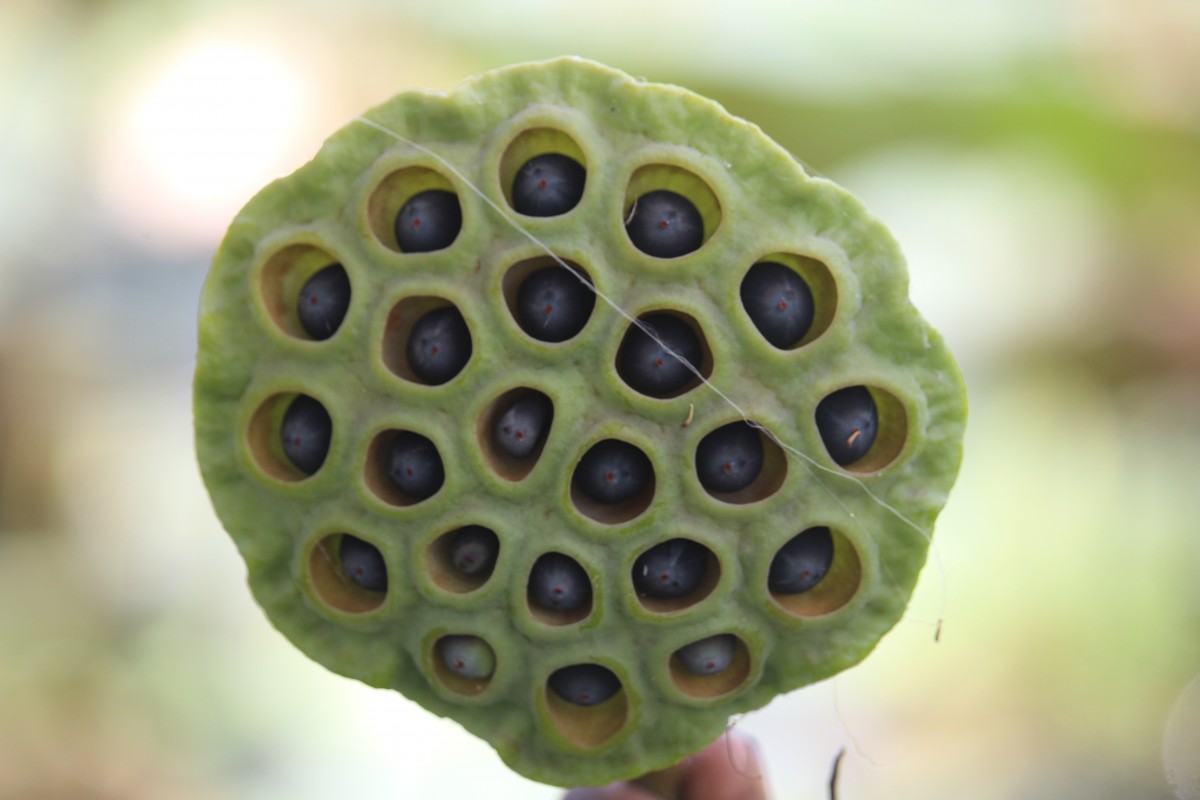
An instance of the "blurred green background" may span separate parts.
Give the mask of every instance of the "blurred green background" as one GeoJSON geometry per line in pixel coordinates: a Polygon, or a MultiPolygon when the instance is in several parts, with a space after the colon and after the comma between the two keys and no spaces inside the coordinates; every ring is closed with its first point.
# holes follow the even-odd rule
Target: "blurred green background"
{"type": "Polygon", "coordinates": [[[925,571],[909,615],[859,668],[784,698],[736,723],[758,739],[778,798],[825,798],[831,761],[843,746],[842,800],[885,798],[1198,798],[1200,682],[1200,621],[1200,4],[1189,0],[1116,0],[686,3],[679,0],[609,0],[603,4],[465,0],[436,4],[375,0],[4,0],[0,5],[0,798],[557,798],[561,793],[510,774],[487,746],[396,695],[364,688],[311,664],[270,627],[244,587],[244,566],[212,513],[191,452],[190,387],[199,288],[223,228],[258,187],[306,162],[327,135],[361,111],[413,86],[445,89],[488,67],[571,52],[650,79],[685,84],[759,124],[813,170],[847,186],[893,229],[910,262],[912,299],[948,340],[967,376],[972,411],[962,475],[936,531],[936,558],[925,571]]]}

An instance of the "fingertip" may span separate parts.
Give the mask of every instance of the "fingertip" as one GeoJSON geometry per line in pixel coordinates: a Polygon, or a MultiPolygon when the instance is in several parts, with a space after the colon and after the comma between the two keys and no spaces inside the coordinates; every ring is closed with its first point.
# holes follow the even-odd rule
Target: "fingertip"
{"type": "Polygon", "coordinates": [[[564,795],[563,800],[662,800],[658,796],[626,782],[620,782],[598,787],[580,787],[571,789],[564,795]]]}
{"type": "Polygon", "coordinates": [[[693,758],[687,777],[684,795],[688,800],[767,800],[766,787],[758,746],[750,736],[736,732],[727,732],[693,758]]]}

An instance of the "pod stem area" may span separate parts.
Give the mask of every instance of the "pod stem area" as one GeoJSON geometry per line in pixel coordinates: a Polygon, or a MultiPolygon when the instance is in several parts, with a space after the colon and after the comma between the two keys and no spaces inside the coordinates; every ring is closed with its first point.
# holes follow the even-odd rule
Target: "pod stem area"
{"type": "Polygon", "coordinates": [[[650,772],[630,781],[632,785],[639,787],[665,800],[682,800],[682,791],[685,774],[685,763],[689,759],[685,759],[675,764],[660,770],[650,772]]]}

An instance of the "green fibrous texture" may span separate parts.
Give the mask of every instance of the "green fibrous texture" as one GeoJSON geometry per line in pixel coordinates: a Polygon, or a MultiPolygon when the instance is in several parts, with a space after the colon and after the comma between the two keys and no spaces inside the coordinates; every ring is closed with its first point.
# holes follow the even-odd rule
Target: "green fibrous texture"
{"type": "Polygon", "coordinates": [[[941,340],[908,302],[905,264],[891,235],[846,190],[807,173],[756,127],[678,87],[645,83],[587,60],[563,59],[490,71],[448,94],[402,93],[334,133],[310,164],[265,188],[237,215],[219,251],[203,293],[194,402],[198,458],[216,510],[246,561],[251,589],[275,626],[310,657],[340,674],[399,692],[490,742],[511,768],[535,780],[561,785],[599,784],[667,766],[718,737],[732,715],[762,706],[776,695],[826,678],[861,661],[902,615],[927,555],[928,534],[959,469],[966,406],[961,376],[941,340]],[[632,317],[672,314],[696,332],[703,351],[698,378],[668,397],[647,397],[622,380],[615,362],[632,317]],[[561,262],[590,279],[599,295],[579,333],[561,342],[540,341],[524,331],[517,317],[517,291],[526,275],[561,262]],[[813,322],[804,337],[785,350],[771,345],[749,317],[738,290],[752,264],[778,262],[802,276],[813,294],[813,322]],[[695,251],[672,259],[649,256],[633,245],[625,225],[639,196],[661,189],[691,200],[703,218],[703,241],[695,251]],[[705,434],[744,417],[762,427],[763,469],[749,486],[726,494],[707,492],[696,475],[696,448],[705,434]],[[545,153],[564,153],[585,167],[586,183],[576,206],[553,217],[520,216],[512,209],[512,182],[522,163],[545,153]],[[417,319],[445,305],[459,310],[471,336],[471,357],[444,384],[423,383],[407,363],[406,342],[417,319]],[[633,499],[604,505],[579,492],[574,470],[591,446],[609,438],[632,444],[648,457],[654,476],[633,499]],[[848,386],[867,386],[878,411],[878,433],[866,454],[846,466],[833,462],[813,416],[822,398],[848,386]],[[632,565],[651,546],[683,538],[705,547],[708,562],[698,587],[681,597],[649,597],[634,588],[632,565]],[[408,199],[431,188],[453,192],[461,208],[461,229],[447,248],[402,253],[394,221],[408,199]],[[827,526],[834,544],[830,571],[809,592],[772,594],[767,577],[775,553],[802,530],[827,526]],[[302,394],[319,401],[333,422],[328,453],[311,476],[289,463],[279,439],[289,402],[302,394]],[[342,264],[352,289],[346,316],[329,338],[313,339],[295,311],[301,286],[330,264],[342,264]],[[444,481],[432,496],[415,501],[387,478],[391,443],[405,430],[431,440],[443,463],[444,481]],[[530,599],[532,565],[549,552],[564,554],[584,568],[592,594],[572,612],[543,608],[530,599]],[[515,459],[496,445],[495,422],[517,400],[534,392],[550,398],[553,416],[532,454],[515,459]],[[599,665],[617,677],[620,689],[601,703],[569,703],[547,685],[553,672],[577,664],[599,665]],[[386,591],[372,591],[349,579],[338,557],[343,535],[377,547],[386,567],[386,591]],[[733,660],[713,675],[684,670],[675,651],[719,633],[737,637],[733,660]],[[495,533],[495,562],[472,574],[455,567],[453,533],[474,525],[495,533]],[[469,678],[448,668],[437,644],[447,636],[476,636],[495,656],[469,678]]]}

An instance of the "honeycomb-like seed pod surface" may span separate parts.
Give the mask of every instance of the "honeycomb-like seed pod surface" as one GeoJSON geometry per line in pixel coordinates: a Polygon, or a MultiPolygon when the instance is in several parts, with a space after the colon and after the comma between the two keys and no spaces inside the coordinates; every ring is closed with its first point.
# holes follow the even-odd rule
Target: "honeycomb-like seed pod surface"
{"type": "Polygon", "coordinates": [[[682,88],[644,83],[592,62],[562,59],[489,72],[448,94],[403,93],[334,134],[311,163],[260,192],[235,219],[215,260],[202,300],[195,405],[198,457],[217,512],[247,561],[251,590],[274,624],[309,656],[336,672],[400,692],[489,741],[512,768],[531,778],[560,785],[603,783],[664,767],[718,737],[730,717],[860,662],[901,616],[926,557],[930,530],[958,469],[966,408],[961,378],[943,343],[908,303],[904,263],[890,234],[841,188],[811,176],[758,129],[682,88]],[[665,314],[700,353],[694,376],[636,391],[616,363],[632,319],[665,314]],[[802,337],[784,349],[770,343],[740,295],[747,272],[759,262],[781,264],[803,278],[814,306],[802,337]],[[536,305],[519,319],[518,296],[524,279],[559,260],[596,288],[596,303],[571,302],[586,319],[574,335],[538,337],[536,305]],[[736,492],[705,489],[695,461],[703,437],[743,416],[767,432],[734,483],[736,492]],[[582,164],[586,181],[577,202],[569,185],[544,217],[514,212],[512,184],[524,163],[552,152],[582,164]],[[339,263],[349,281],[348,307],[314,338],[299,319],[300,290],[320,269],[339,263]],[[293,464],[281,431],[287,409],[298,396],[310,397],[329,443],[319,466],[293,464]],[[675,237],[672,206],[632,238],[626,226],[641,196],[672,192],[698,210],[704,231],[675,237]],[[795,594],[772,593],[767,582],[777,552],[804,530],[828,528],[828,545],[776,566],[815,564],[817,576],[776,576],[774,585],[813,586],[795,594]],[[862,386],[868,392],[834,432],[818,430],[816,407],[839,389],[862,386]],[[734,650],[701,669],[683,648],[721,634],[734,636],[734,650]],[[428,381],[408,361],[414,328],[438,367],[428,381]],[[462,218],[437,217],[439,204],[408,202],[431,190],[453,193],[462,218]],[[405,224],[437,224],[436,236],[400,231],[429,249],[402,249],[396,229],[405,224]],[[848,439],[836,461],[822,439],[835,434],[848,439]],[[633,239],[651,238],[662,257],[639,250],[633,239]]]}

